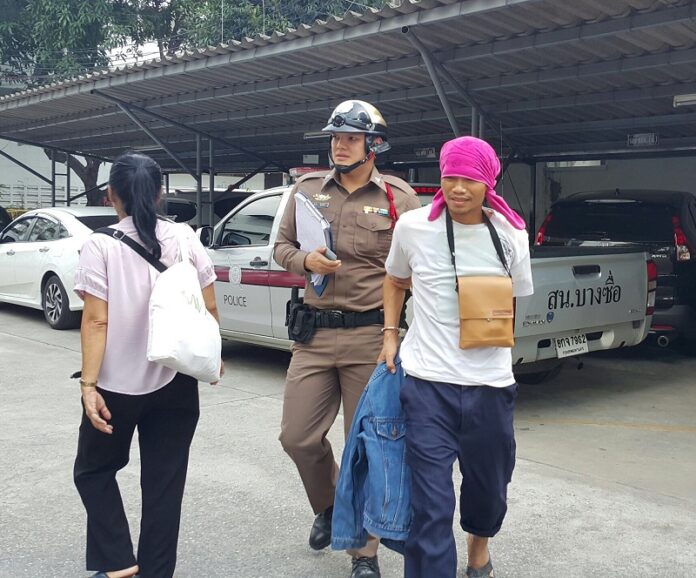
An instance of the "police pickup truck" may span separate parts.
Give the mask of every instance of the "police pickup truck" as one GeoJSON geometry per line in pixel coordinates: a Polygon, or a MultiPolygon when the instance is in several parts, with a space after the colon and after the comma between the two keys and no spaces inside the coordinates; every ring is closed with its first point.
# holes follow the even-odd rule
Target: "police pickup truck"
{"type": "MultiPolygon", "coordinates": [[[[602,248],[544,247],[532,248],[532,266],[535,294],[517,300],[513,357],[514,369],[519,381],[527,383],[538,382],[556,373],[562,359],[578,356],[588,352],[637,345],[647,336],[654,306],[656,268],[643,251],[627,248],[602,248]]],[[[305,279],[284,270],[272,259],[273,247],[283,212],[291,191],[291,187],[278,187],[254,194],[230,211],[213,230],[207,227],[198,231],[213,261],[217,277],[215,287],[222,337],[229,340],[285,350],[290,348],[285,320],[292,287],[303,287],[305,279]]],[[[431,195],[422,197],[425,205],[432,199],[431,195]]]]}

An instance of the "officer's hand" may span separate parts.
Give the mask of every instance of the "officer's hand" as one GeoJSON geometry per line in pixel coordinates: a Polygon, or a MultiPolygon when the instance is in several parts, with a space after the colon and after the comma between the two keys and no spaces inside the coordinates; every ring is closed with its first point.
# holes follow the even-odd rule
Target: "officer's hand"
{"type": "Polygon", "coordinates": [[[314,273],[325,275],[334,273],[341,267],[341,260],[330,260],[323,254],[327,251],[326,247],[322,247],[307,254],[305,258],[304,265],[305,269],[314,273]]]}
{"type": "Polygon", "coordinates": [[[389,275],[391,281],[397,288],[405,291],[411,289],[411,277],[404,278],[400,278],[389,275]]]}
{"type": "Polygon", "coordinates": [[[389,371],[393,374],[396,373],[395,360],[398,350],[400,337],[398,331],[384,331],[384,336],[383,347],[377,360],[378,363],[385,362],[389,371]]]}

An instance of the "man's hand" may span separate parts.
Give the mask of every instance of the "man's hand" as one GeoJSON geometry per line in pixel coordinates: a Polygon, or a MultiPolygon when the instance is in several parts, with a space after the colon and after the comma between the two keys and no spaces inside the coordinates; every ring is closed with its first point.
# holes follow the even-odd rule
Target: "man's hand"
{"type": "Polygon", "coordinates": [[[406,291],[411,288],[411,277],[405,278],[401,278],[395,277],[391,275],[388,275],[389,278],[394,285],[399,289],[406,291]]]}
{"type": "Polygon", "coordinates": [[[341,260],[336,260],[332,261],[325,256],[326,247],[322,247],[307,254],[305,258],[304,265],[306,270],[322,275],[333,274],[341,267],[341,260]]]}
{"type": "Polygon", "coordinates": [[[109,435],[113,433],[113,426],[106,422],[112,417],[110,412],[106,405],[102,395],[94,388],[84,388],[82,392],[82,396],[85,412],[92,425],[98,430],[109,435]]]}
{"type": "Polygon", "coordinates": [[[392,330],[384,331],[384,336],[383,347],[377,360],[378,363],[385,362],[389,371],[393,374],[396,373],[395,360],[399,346],[399,335],[397,331],[392,330]]]}

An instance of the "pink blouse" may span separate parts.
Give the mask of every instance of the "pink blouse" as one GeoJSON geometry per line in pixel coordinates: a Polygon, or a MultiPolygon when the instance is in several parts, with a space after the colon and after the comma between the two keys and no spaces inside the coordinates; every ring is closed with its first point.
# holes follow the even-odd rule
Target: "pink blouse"
{"type": "MultiPolygon", "coordinates": [[[[82,247],[78,266],[75,276],[75,292],[82,298],[88,293],[107,302],[108,316],[106,349],[98,378],[99,387],[109,391],[131,395],[147,394],[162,388],[174,378],[176,372],[161,365],[147,360],[146,356],[148,336],[148,303],[154,284],[159,274],[157,270],[123,242],[102,234],[92,234],[82,247]]],[[[215,281],[216,277],[211,259],[191,228],[187,225],[158,220],[156,234],[162,249],[161,261],[169,267],[177,260],[178,254],[177,234],[182,236],[189,244],[193,263],[197,269],[201,288],[206,287],[215,281]]],[[[140,243],[132,217],[128,217],[113,226],[140,243]]]]}

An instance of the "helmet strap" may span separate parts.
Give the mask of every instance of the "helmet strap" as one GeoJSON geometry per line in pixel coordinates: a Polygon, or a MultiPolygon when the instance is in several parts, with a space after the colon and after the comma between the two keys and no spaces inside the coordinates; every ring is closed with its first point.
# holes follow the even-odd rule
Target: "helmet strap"
{"type": "Polygon", "coordinates": [[[361,160],[350,165],[340,165],[335,163],[332,154],[330,147],[329,149],[329,159],[331,168],[335,169],[339,174],[345,174],[350,172],[363,165],[375,156],[373,152],[369,151],[365,157],[361,160]]]}

